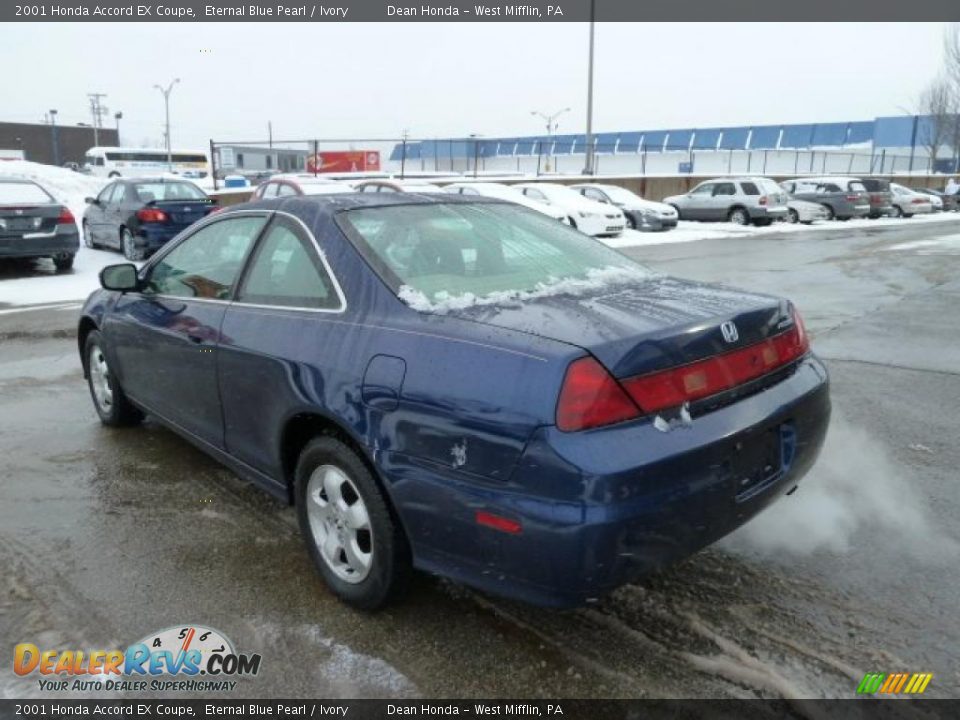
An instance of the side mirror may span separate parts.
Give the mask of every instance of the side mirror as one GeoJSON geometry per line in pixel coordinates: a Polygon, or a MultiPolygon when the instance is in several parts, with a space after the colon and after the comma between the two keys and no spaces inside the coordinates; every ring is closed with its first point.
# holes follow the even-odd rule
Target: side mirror
{"type": "Polygon", "coordinates": [[[139,284],[139,280],[136,266],[128,263],[107,266],[102,269],[99,275],[100,283],[104,289],[122,292],[138,290],[139,284]]]}

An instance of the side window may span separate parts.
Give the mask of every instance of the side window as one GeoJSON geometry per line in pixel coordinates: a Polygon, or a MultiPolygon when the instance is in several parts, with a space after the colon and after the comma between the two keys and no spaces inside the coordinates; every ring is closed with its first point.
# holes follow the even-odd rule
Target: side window
{"type": "Polygon", "coordinates": [[[532,188],[525,188],[523,191],[525,195],[535,200],[542,202],[547,202],[547,198],[543,194],[542,192],[536,189],[532,188]]]}
{"type": "Polygon", "coordinates": [[[110,198],[116,189],[116,187],[119,183],[109,184],[105,189],[104,188],[101,192],[97,197],[97,201],[101,204],[107,204],[110,198]]]}
{"type": "Polygon", "coordinates": [[[475,196],[480,194],[475,188],[463,187],[460,189],[460,193],[464,195],[473,195],[475,196]]]}
{"type": "Polygon", "coordinates": [[[704,196],[713,194],[714,189],[717,185],[713,183],[705,183],[698,186],[692,190],[690,194],[704,196]]]}
{"type": "Polygon", "coordinates": [[[245,276],[238,294],[238,301],[262,305],[322,309],[334,309],[340,307],[340,301],[333,288],[333,284],[310,241],[303,231],[288,220],[282,219],[272,224],[260,244],[245,276]]]}
{"type": "Polygon", "coordinates": [[[713,193],[716,196],[732,196],[736,194],[734,183],[717,183],[713,193]]]}
{"type": "Polygon", "coordinates": [[[266,219],[261,216],[242,216],[231,218],[225,218],[205,226],[180,243],[151,268],[145,293],[175,296],[225,300],[229,298],[231,289],[237,278],[248,250],[264,225],[266,219]]]}
{"type": "Polygon", "coordinates": [[[360,192],[367,193],[378,192],[378,186],[371,184],[361,186],[358,190],[360,192]]]}
{"type": "Polygon", "coordinates": [[[756,184],[751,182],[741,182],[740,185],[742,190],[745,195],[752,196],[757,196],[761,194],[756,184]]]}
{"type": "Polygon", "coordinates": [[[264,186],[261,198],[272,198],[277,196],[277,191],[278,187],[277,183],[269,182],[264,185],[264,186]]]}
{"type": "Polygon", "coordinates": [[[822,192],[826,192],[833,193],[842,192],[841,188],[837,185],[833,183],[826,183],[821,186],[822,188],[822,192]]]}
{"type": "Polygon", "coordinates": [[[283,183],[281,184],[277,184],[277,193],[276,193],[278,197],[291,196],[297,195],[296,190],[291,186],[287,184],[283,183]]]}
{"type": "Polygon", "coordinates": [[[606,196],[599,191],[593,188],[586,188],[583,193],[587,198],[603,203],[607,202],[606,196]]]}

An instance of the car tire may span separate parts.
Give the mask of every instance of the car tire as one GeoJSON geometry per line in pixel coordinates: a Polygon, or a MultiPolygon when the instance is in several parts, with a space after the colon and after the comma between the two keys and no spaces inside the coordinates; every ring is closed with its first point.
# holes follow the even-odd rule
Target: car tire
{"type": "Polygon", "coordinates": [[[750,224],[750,217],[748,212],[743,207],[734,207],[728,213],[727,218],[728,222],[743,226],[750,224]]]}
{"type": "Polygon", "coordinates": [[[401,595],[407,584],[412,568],[409,546],[399,523],[392,513],[385,495],[371,471],[361,457],[345,443],[335,437],[323,436],[310,441],[301,453],[295,471],[296,504],[301,532],[312,560],[328,587],[345,603],[366,611],[377,610],[401,595]]]}
{"type": "Polygon", "coordinates": [[[67,254],[63,255],[52,257],[56,270],[59,272],[63,272],[71,270],[74,264],[75,255],[71,254],[67,254]]]}
{"type": "Polygon", "coordinates": [[[792,208],[788,208],[787,222],[792,224],[796,224],[800,222],[799,215],[797,211],[792,208]]]}
{"type": "Polygon", "coordinates": [[[821,205],[827,212],[827,220],[835,220],[836,216],[835,212],[832,206],[825,204],[821,205]]]}
{"type": "Polygon", "coordinates": [[[677,217],[678,223],[682,218],[681,212],[679,206],[675,205],[671,205],[670,207],[671,207],[675,210],[677,214],[677,217]]]}
{"type": "Polygon", "coordinates": [[[905,215],[901,207],[899,206],[894,206],[894,217],[902,218],[906,216],[905,215]]]}
{"type": "Polygon", "coordinates": [[[103,340],[99,331],[93,330],[88,334],[84,346],[84,362],[89,388],[96,412],[104,425],[112,427],[132,426],[141,422],[144,414],[129,402],[114,374],[110,369],[103,348],[103,340]]]}
{"type": "Polygon", "coordinates": [[[143,249],[136,247],[133,236],[127,228],[121,229],[121,249],[125,258],[132,262],[143,261],[145,253],[143,249]]]}
{"type": "Polygon", "coordinates": [[[625,222],[626,228],[632,230],[636,230],[636,221],[632,213],[624,213],[625,222]]]}
{"type": "Polygon", "coordinates": [[[84,244],[87,248],[95,249],[99,246],[93,241],[89,228],[87,221],[82,221],[82,233],[84,244]]]}

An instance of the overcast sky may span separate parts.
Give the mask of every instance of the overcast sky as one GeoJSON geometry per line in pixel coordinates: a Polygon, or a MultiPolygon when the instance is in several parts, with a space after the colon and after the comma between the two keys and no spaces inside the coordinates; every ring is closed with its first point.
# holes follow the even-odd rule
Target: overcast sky
{"type": "MultiPolygon", "coordinates": [[[[61,123],[91,122],[86,92],[104,92],[111,112],[122,110],[121,132],[124,144],[158,143],[162,135],[163,100],[153,84],[181,78],[171,97],[173,145],[205,147],[208,140],[254,140],[266,137],[268,120],[273,122],[274,138],[397,136],[406,128],[413,137],[533,134],[544,130],[530,110],[573,109],[560,119],[559,132],[584,132],[588,25],[576,23],[466,23],[312,24],[246,23],[146,24],[7,24],[0,47],[0,67],[4,68],[1,120],[42,121],[45,111],[57,107],[61,123]]],[[[870,119],[914,109],[919,92],[940,67],[943,25],[922,23],[868,24],[599,24],[596,30],[595,131],[870,119]]]]}

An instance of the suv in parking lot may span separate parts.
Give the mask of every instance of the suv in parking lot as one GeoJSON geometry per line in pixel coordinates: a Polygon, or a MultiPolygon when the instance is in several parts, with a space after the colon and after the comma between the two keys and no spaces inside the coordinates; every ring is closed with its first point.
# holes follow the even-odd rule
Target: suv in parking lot
{"type": "Polygon", "coordinates": [[[827,209],[830,219],[849,220],[847,219],[864,217],[871,213],[870,199],[866,188],[860,179],[849,177],[813,177],[809,178],[799,178],[783,181],[780,185],[793,198],[818,203],[827,209]]]}
{"type": "Polygon", "coordinates": [[[767,225],[773,221],[787,218],[786,194],[772,179],[761,177],[733,177],[709,180],[699,184],[686,194],[667,197],[663,201],[677,210],[680,220],[701,220],[728,221],[742,225],[750,224],[767,225]]]}

